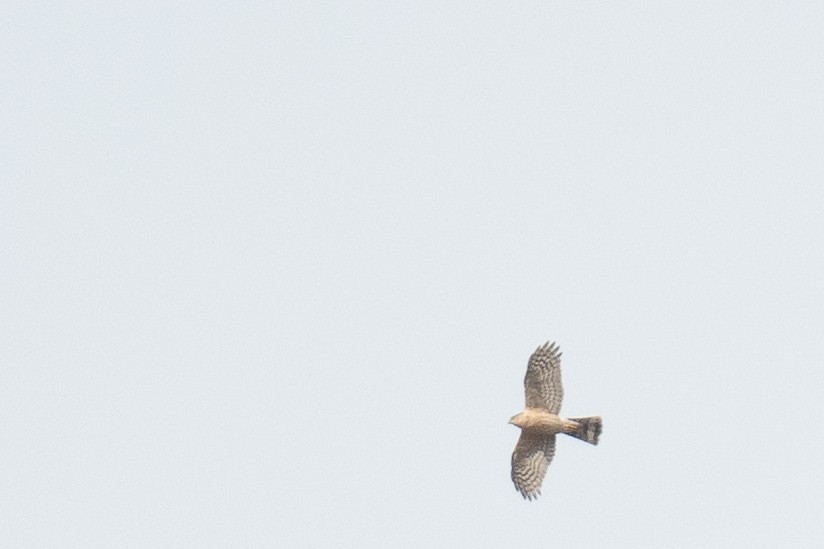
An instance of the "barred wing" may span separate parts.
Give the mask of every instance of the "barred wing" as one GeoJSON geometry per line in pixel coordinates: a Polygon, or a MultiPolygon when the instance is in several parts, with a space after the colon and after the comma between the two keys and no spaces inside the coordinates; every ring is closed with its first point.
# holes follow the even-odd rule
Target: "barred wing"
{"type": "Polygon", "coordinates": [[[563,389],[561,380],[560,363],[561,353],[555,343],[550,344],[546,342],[543,346],[538,347],[529,359],[527,371],[524,382],[527,408],[535,408],[544,409],[555,415],[559,413],[563,397],[563,389]]]}
{"type": "Polygon", "coordinates": [[[523,430],[512,455],[512,463],[511,478],[517,490],[527,499],[531,500],[537,498],[541,492],[541,486],[548,467],[554,455],[556,435],[536,435],[525,430],[523,430]]]}

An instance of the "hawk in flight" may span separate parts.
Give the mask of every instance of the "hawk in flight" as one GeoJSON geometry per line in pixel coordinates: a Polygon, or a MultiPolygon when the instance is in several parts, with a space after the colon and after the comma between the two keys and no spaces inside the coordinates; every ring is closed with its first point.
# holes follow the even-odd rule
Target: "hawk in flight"
{"type": "Polygon", "coordinates": [[[517,490],[527,499],[532,500],[540,495],[542,482],[555,451],[556,434],[563,433],[597,446],[602,427],[601,418],[597,416],[564,418],[558,415],[561,406],[563,395],[560,367],[561,352],[555,343],[547,343],[537,348],[530,357],[524,382],[526,401],[524,411],[512,417],[509,422],[521,428],[521,434],[512,455],[511,466],[511,478],[517,490]]]}

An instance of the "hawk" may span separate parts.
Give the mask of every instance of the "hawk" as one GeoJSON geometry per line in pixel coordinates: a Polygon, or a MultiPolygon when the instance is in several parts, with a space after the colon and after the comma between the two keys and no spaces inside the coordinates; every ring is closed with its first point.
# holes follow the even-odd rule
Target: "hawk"
{"type": "Polygon", "coordinates": [[[540,496],[542,482],[555,451],[556,434],[563,433],[597,446],[603,423],[599,416],[565,418],[558,415],[563,397],[560,367],[561,352],[555,343],[548,342],[538,348],[530,357],[524,382],[526,399],[524,411],[512,417],[509,422],[521,428],[521,434],[512,455],[511,466],[511,477],[516,489],[527,499],[531,500],[540,496]]]}

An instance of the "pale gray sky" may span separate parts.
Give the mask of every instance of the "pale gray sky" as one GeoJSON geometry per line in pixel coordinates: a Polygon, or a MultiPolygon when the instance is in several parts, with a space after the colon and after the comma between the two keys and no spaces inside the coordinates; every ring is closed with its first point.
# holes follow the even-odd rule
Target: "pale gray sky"
{"type": "Polygon", "coordinates": [[[824,354],[824,3],[811,2],[496,2],[36,3],[11,1],[0,6],[0,179],[0,547],[159,547],[810,547],[824,538],[822,450],[824,354]],[[557,340],[564,352],[567,415],[602,414],[606,426],[598,448],[564,437],[537,502],[522,501],[509,480],[509,458],[519,432],[506,421],[523,406],[522,380],[528,355],[544,340],[557,340]]]}

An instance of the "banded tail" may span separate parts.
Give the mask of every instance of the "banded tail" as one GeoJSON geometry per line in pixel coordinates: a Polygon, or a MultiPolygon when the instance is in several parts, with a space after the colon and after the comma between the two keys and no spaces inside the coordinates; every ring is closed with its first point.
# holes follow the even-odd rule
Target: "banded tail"
{"type": "Polygon", "coordinates": [[[564,433],[594,445],[598,444],[599,437],[602,431],[602,421],[600,416],[592,416],[588,417],[573,417],[568,419],[577,423],[579,427],[574,431],[564,433]]]}

